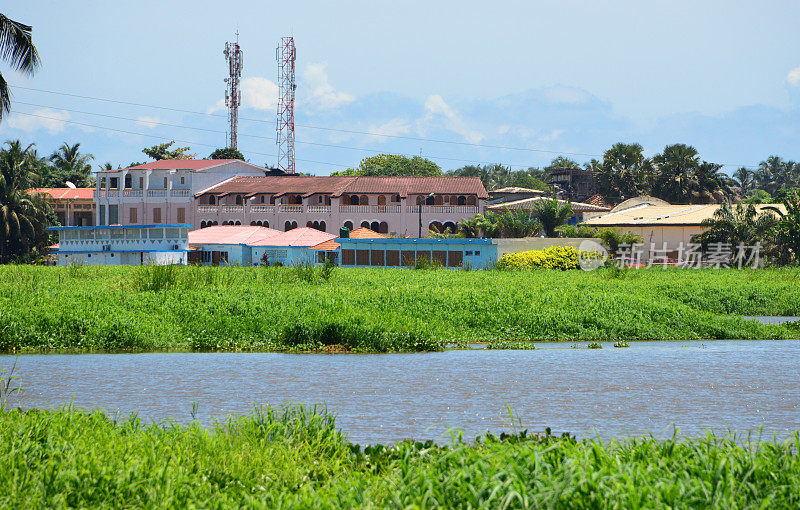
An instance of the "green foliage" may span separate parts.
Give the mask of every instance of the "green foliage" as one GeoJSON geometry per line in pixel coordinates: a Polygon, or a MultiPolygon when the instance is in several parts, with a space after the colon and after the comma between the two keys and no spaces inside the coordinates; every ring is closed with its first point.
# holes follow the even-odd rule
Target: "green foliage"
{"type": "Polygon", "coordinates": [[[781,264],[800,264],[800,192],[795,191],[783,200],[785,212],[775,207],[767,207],[766,210],[776,213],[780,219],[773,228],[774,242],[774,248],[773,257],[781,264]]]}
{"type": "Polygon", "coordinates": [[[497,269],[520,270],[526,270],[538,268],[566,270],[579,268],[579,252],[576,248],[569,246],[552,246],[543,250],[536,250],[503,255],[497,264],[497,269]]]}
{"type": "Polygon", "coordinates": [[[541,225],[533,214],[523,209],[514,209],[506,208],[499,212],[488,211],[483,214],[479,214],[467,220],[462,221],[459,225],[459,232],[463,237],[470,238],[519,238],[535,236],[541,229],[541,225]]]}
{"type": "MultiPolygon", "coordinates": [[[[0,57],[13,69],[29,76],[33,75],[41,64],[37,51],[32,41],[32,27],[13,20],[0,13],[0,57]]],[[[10,112],[11,104],[10,100],[11,96],[6,79],[0,73],[0,121],[10,112]]]]}
{"type": "Polygon", "coordinates": [[[747,204],[766,204],[773,203],[773,199],[771,195],[765,191],[760,189],[756,189],[749,192],[744,201],[747,204]]]}
{"type": "Polygon", "coordinates": [[[603,162],[592,161],[589,166],[595,171],[598,191],[609,203],[617,203],[627,198],[631,198],[650,192],[652,187],[654,172],[652,161],[644,156],[642,146],[638,144],[617,143],[604,153],[603,162]]]}
{"type": "Polygon", "coordinates": [[[555,438],[549,429],[540,434],[517,430],[497,436],[488,433],[470,445],[457,430],[448,444],[406,440],[390,446],[352,444],[336,426],[334,415],[323,408],[288,407],[280,409],[257,407],[251,415],[218,421],[206,429],[197,424],[147,423],[135,416],[112,418],[102,413],[63,408],[55,411],[17,410],[0,413],[0,481],[4,488],[0,501],[8,507],[231,508],[527,508],[630,508],[653,507],[680,508],[797,508],[800,504],[800,464],[798,432],[783,441],[763,442],[734,435],[662,440],[647,436],[607,441],[597,439],[577,440],[567,434],[555,438]]]}
{"type": "Polygon", "coordinates": [[[550,187],[544,182],[547,178],[547,172],[536,168],[530,168],[523,170],[513,170],[509,167],[498,164],[492,165],[468,165],[455,170],[448,171],[445,175],[459,177],[479,177],[487,190],[493,190],[508,187],[516,187],[540,190],[546,190],[550,187]]]}
{"type": "Polygon", "coordinates": [[[558,236],[566,238],[598,238],[599,234],[599,229],[582,224],[578,224],[577,226],[571,225],[563,225],[555,229],[558,236]]]}
{"type": "Polygon", "coordinates": [[[79,142],[72,145],[64,143],[59,149],[53,152],[49,159],[50,165],[41,165],[41,179],[39,185],[43,187],[66,187],[66,182],[71,182],[77,187],[93,187],[95,183],[90,162],[95,159],[92,154],[81,154],[79,142]]]}
{"type": "Polygon", "coordinates": [[[764,245],[769,244],[772,239],[772,234],[777,222],[776,216],[769,211],[758,212],[753,204],[739,204],[735,206],[725,203],[715,212],[712,218],[703,221],[702,225],[707,228],[703,233],[692,237],[692,241],[702,245],[703,250],[707,250],[710,245],[716,243],[726,243],[731,245],[731,261],[736,254],[738,245],[749,247],[760,243],[764,245]]]}
{"type": "Polygon", "coordinates": [[[0,352],[65,352],[177,350],[254,351],[288,350],[280,343],[288,329],[296,325],[339,324],[343,328],[376,328],[390,336],[403,334],[429,342],[486,341],[495,340],[552,341],[704,339],[754,339],[797,338],[797,331],[785,325],[764,325],[745,320],[739,316],[800,316],[800,269],[792,268],[750,271],[671,269],[628,270],[625,278],[610,278],[614,268],[591,271],[426,271],[337,268],[330,284],[317,277],[310,283],[298,278],[294,268],[265,267],[253,268],[193,266],[172,266],[173,277],[155,277],[156,267],[110,267],[92,266],[52,267],[9,265],[0,267],[0,352]]]}
{"type": "Polygon", "coordinates": [[[591,342],[587,345],[587,349],[602,349],[602,345],[600,343],[596,342],[591,342]]]}
{"type": "Polygon", "coordinates": [[[209,155],[209,159],[236,159],[244,161],[245,159],[244,155],[236,149],[228,147],[216,149],[209,155]]]}
{"type": "Polygon", "coordinates": [[[619,340],[613,344],[613,347],[618,348],[625,348],[630,347],[630,343],[625,340],[619,340]]]}
{"type": "Polygon", "coordinates": [[[571,204],[568,202],[560,204],[558,199],[554,197],[552,200],[538,200],[533,204],[532,213],[533,217],[537,219],[546,237],[555,237],[557,228],[567,222],[572,214],[571,204]]]}
{"type": "Polygon", "coordinates": [[[488,350],[535,350],[535,344],[529,342],[519,341],[497,340],[495,341],[491,341],[487,343],[485,348],[488,350]]]}
{"type": "Polygon", "coordinates": [[[616,255],[620,245],[632,245],[638,243],[642,243],[643,239],[641,235],[631,232],[624,231],[620,229],[608,227],[610,228],[603,228],[598,230],[596,237],[601,239],[611,255],[616,255]]]}
{"type": "Polygon", "coordinates": [[[349,169],[339,172],[334,172],[330,175],[337,176],[409,176],[422,177],[439,176],[442,174],[440,166],[428,159],[418,156],[409,157],[401,155],[383,154],[363,158],[357,169],[349,169]]]}
{"type": "Polygon", "coordinates": [[[188,147],[170,149],[171,146],[175,144],[175,140],[161,144],[158,144],[148,148],[143,149],[142,152],[149,157],[155,160],[174,159],[192,159],[197,155],[187,153],[191,149],[188,147]]]}

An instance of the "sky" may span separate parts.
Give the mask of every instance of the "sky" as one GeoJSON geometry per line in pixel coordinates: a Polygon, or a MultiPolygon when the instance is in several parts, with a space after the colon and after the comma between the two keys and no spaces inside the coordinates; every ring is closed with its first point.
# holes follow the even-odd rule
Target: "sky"
{"type": "Polygon", "coordinates": [[[9,18],[30,25],[43,65],[33,77],[22,76],[0,62],[0,70],[12,89],[12,113],[0,123],[0,139],[35,143],[40,155],[48,155],[63,143],[81,143],[81,150],[95,155],[95,164],[110,162],[115,166],[148,160],[140,149],[174,139],[202,158],[226,143],[224,43],[239,37],[244,56],[238,147],[252,164],[274,166],[278,160],[275,133],[278,92],[275,50],[282,36],[294,36],[297,49],[296,154],[298,171],[321,175],[356,166],[362,158],[381,153],[423,155],[447,170],[467,165],[499,163],[517,168],[540,167],[562,154],[582,163],[600,157],[614,142],[640,143],[650,156],[672,143],[692,144],[706,160],[724,164],[728,174],[740,166],[755,166],[772,154],[800,161],[800,30],[800,1],[542,1],[270,2],[137,1],[133,2],[16,0],[0,9],[9,18]]]}

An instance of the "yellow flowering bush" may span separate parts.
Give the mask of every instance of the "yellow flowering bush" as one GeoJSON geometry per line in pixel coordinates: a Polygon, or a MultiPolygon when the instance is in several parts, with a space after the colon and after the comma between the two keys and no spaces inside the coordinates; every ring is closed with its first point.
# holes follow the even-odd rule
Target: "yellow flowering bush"
{"type": "Polygon", "coordinates": [[[536,250],[503,255],[497,264],[497,269],[520,270],[539,268],[567,270],[579,268],[579,250],[571,246],[552,246],[543,250],[536,250]]]}

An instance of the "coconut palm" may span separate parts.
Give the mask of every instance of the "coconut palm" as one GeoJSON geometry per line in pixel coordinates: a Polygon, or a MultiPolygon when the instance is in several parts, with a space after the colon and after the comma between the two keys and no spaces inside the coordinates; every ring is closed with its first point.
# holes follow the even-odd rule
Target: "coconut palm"
{"type": "Polygon", "coordinates": [[[697,150],[693,147],[683,144],[676,144],[665,147],[662,153],[654,156],[653,161],[657,168],[657,174],[653,188],[653,195],[657,197],[672,203],[691,203],[692,193],[695,187],[693,182],[695,175],[695,171],[700,163],[700,159],[697,150]]]}
{"type": "Polygon", "coordinates": [[[72,145],[65,143],[49,157],[54,167],[48,176],[45,186],[64,187],[66,181],[72,182],[79,187],[90,187],[94,184],[92,176],[92,168],[89,162],[95,158],[92,154],[82,154],[80,151],[80,143],[76,143],[72,145]]]}
{"type": "Polygon", "coordinates": [[[786,197],[783,201],[785,212],[776,207],[772,206],[765,207],[764,209],[776,213],[779,218],[778,222],[775,228],[776,259],[780,262],[786,264],[800,262],[800,193],[795,190],[786,197]]]}
{"type": "Polygon", "coordinates": [[[558,199],[554,197],[553,199],[545,199],[536,201],[533,206],[532,211],[533,217],[537,219],[546,237],[556,237],[557,233],[556,228],[566,223],[573,213],[570,202],[561,204],[558,199]]]}
{"type": "Polygon", "coordinates": [[[770,212],[760,212],[751,204],[738,204],[734,206],[724,202],[714,214],[712,218],[704,220],[701,224],[709,229],[701,234],[692,237],[692,241],[701,244],[704,250],[712,243],[720,243],[729,244],[735,252],[737,246],[753,246],[758,243],[765,245],[772,230],[777,222],[776,216],[770,212]]]}
{"type": "MultiPolygon", "coordinates": [[[[4,60],[15,70],[27,75],[32,75],[40,65],[40,60],[36,49],[32,42],[32,27],[23,24],[12,20],[0,13],[0,57],[4,60]]],[[[9,112],[11,107],[10,92],[6,81],[0,72],[0,121],[9,112]]]]}
{"type": "Polygon", "coordinates": [[[29,254],[33,251],[41,252],[47,245],[48,237],[45,230],[49,207],[43,197],[31,197],[27,191],[38,177],[29,169],[29,154],[32,144],[25,148],[18,141],[6,143],[7,147],[0,151],[0,262],[6,262],[29,254]]]}
{"type": "Polygon", "coordinates": [[[753,172],[749,169],[745,167],[741,167],[733,173],[733,177],[740,191],[740,195],[743,197],[747,196],[749,192],[753,189],[755,184],[753,172]]]}

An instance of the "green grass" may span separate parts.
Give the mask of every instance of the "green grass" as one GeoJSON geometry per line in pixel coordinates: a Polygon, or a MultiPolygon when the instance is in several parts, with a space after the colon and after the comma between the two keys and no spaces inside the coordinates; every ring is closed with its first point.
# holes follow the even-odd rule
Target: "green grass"
{"type": "Polygon", "coordinates": [[[763,325],[737,317],[741,315],[800,316],[800,269],[740,270],[712,270],[566,271],[533,271],[529,272],[362,269],[337,269],[326,279],[316,272],[294,268],[126,267],[68,267],[0,266],[0,352],[61,352],[171,350],[322,350],[377,351],[438,350],[448,342],[481,341],[581,341],[799,338],[800,326],[763,325]]]}
{"type": "Polygon", "coordinates": [[[457,432],[448,446],[408,441],[391,446],[355,446],[336,428],[334,418],[323,410],[261,408],[248,417],[232,418],[206,429],[198,425],[146,424],[135,417],[114,420],[99,412],[86,413],[67,408],[56,411],[0,411],[0,506],[17,508],[70,507],[104,507],[409,508],[438,507],[479,508],[797,508],[800,503],[800,436],[781,442],[742,441],[733,436],[661,441],[645,437],[606,442],[520,433],[497,437],[488,435],[472,443],[462,443],[457,432]]]}

